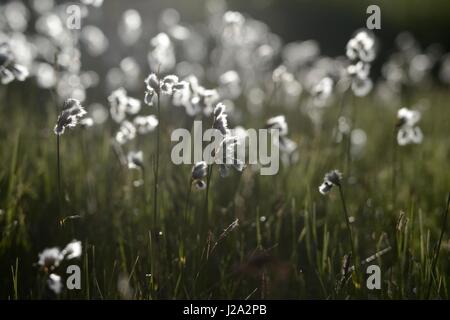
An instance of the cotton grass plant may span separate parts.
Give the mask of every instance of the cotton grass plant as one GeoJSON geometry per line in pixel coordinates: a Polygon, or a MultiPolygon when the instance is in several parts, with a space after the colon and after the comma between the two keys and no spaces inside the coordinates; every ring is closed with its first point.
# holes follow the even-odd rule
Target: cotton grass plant
{"type": "Polygon", "coordinates": [[[216,149],[212,150],[209,161],[210,162],[206,178],[206,189],[204,207],[204,215],[210,220],[209,211],[209,194],[213,171],[214,164],[218,161],[219,171],[222,178],[228,176],[230,166],[234,167],[237,171],[242,171],[244,167],[241,159],[235,158],[236,154],[236,146],[238,139],[230,134],[230,131],[228,127],[227,114],[225,111],[226,106],[222,103],[218,103],[215,107],[212,114],[213,118],[212,129],[219,130],[221,137],[216,149]]]}
{"type": "Polygon", "coordinates": [[[56,136],[56,142],[57,164],[57,180],[59,204],[59,214],[61,214],[61,198],[62,194],[61,183],[62,178],[61,175],[60,147],[60,136],[65,133],[66,128],[74,129],[79,123],[81,118],[85,116],[87,112],[83,108],[79,100],[70,98],[66,100],[65,99],[61,113],[58,117],[56,124],[54,128],[54,132],[56,136]]]}
{"type": "MultiPolygon", "coordinates": [[[[155,95],[156,97],[157,124],[156,127],[156,150],[154,168],[154,181],[153,204],[153,218],[155,226],[157,224],[159,213],[158,201],[159,183],[159,172],[160,150],[161,139],[160,126],[159,124],[161,120],[161,95],[172,96],[177,90],[182,88],[183,84],[180,85],[178,77],[174,75],[168,75],[161,79],[159,79],[159,70],[158,74],[152,73],[145,79],[146,89],[144,101],[148,106],[152,106],[155,95]]],[[[158,70],[161,68],[158,65],[158,70]]]]}
{"type": "MultiPolygon", "coordinates": [[[[347,206],[342,184],[343,177],[342,173],[337,170],[334,170],[327,173],[324,178],[323,183],[319,186],[319,190],[321,194],[326,195],[332,190],[333,186],[337,186],[339,191],[340,200],[342,205],[342,211],[343,211],[349,240],[351,249],[351,258],[354,263],[354,267],[357,273],[359,272],[359,265],[358,256],[356,250],[354,238],[351,225],[350,224],[350,217],[347,210],[347,206]]],[[[359,279],[355,281],[358,283],[359,279]]],[[[356,276],[359,277],[358,273],[356,276]]]]}

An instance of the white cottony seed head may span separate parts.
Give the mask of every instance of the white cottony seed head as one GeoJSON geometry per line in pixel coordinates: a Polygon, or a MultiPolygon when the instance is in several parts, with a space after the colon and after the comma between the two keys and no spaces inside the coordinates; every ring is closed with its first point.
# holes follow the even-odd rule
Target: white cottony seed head
{"type": "Polygon", "coordinates": [[[87,113],[81,105],[80,101],[76,99],[70,98],[64,102],[62,113],[59,116],[56,124],[54,130],[54,134],[60,135],[64,133],[66,127],[73,128],[78,124],[79,120],[87,113]]]}
{"type": "Polygon", "coordinates": [[[334,185],[339,186],[341,185],[342,175],[338,170],[334,170],[329,172],[325,175],[323,182],[319,187],[319,192],[324,195],[330,192],[332,188],[334,185]]]}
{"type": "Polygon", "coordinates": [[[71,259],[78,258],[81,256],[82,252],[82,246],[81,241],[74,240],[68,244],[61,252],[65,259],[71,259]]]}

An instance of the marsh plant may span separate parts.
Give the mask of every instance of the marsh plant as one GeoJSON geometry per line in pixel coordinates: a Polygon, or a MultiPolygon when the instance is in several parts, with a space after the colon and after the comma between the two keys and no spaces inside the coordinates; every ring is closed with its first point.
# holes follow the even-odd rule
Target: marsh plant
{"type": "Polygon", "coordinates": [[[265,23],[232,8],[223,0],[207,0],[195,19],[175,8],[159,9],[153,1],[119,12],[123,2],[84,0],[76,4],[83,15],[78,28],[68,28],[66,10],[70,4],[53,1],[9,1],[0,3],[0,136],[0,299],[315,299],[450,299],[448,220],[450,173],[447,169],[450,151],[448,116],[450,56],[442,45],[423,46],[410,32],[400,32],[391,43],[380,30],[345,30],[346,26],[332,26],[344,30],[335,56],[327,55],[330,46],[313,39],[287,42],[265,23]],[[65,267],[73,263],[81,270],[82,287],[74,291],[64,286],[65,267]],[[366,286],[367,271],[373,264],[380,273],[379,286],[366,286]],[[118,14],[116,25],[108,20],[112,11],[118,14]],[[54,244],[67,244],[62,250],[54,244]]]}
{"type": "MultiPolygon", "coordinates": [[[[66,100],[65,99],[61,113],[58,117],[56,124],[54,128],[54,132],[56,136],[57,170],[57,182],[58,190],[59,204],[61,207],[61,198],[62,194],[61,183],[61,170],[60,147],[60,136],[63,135],[67,127],[68,128],[73,129],[80,123],[80,119],[85,116],[87,112],[85,110],[82,106],[79,100],[71,98],[66,100]]],[[[61,208],[58,209],[61,210],[61,208]]]]}

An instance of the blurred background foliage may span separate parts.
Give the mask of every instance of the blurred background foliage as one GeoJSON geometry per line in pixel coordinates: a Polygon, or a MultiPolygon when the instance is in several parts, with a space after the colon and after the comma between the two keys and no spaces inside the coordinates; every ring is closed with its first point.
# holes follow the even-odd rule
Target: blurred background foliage
{"type": "Polygon", "coordinates": [[[416,35],[420,43],[427,45],[434,42],[438,42],[448,47],[450,39],[446,36],[450,28],[450,2],[445,0],[422,1],[418,0],[387,0],[383,1],[369,0],[298,0],[286,1],[266,0],[260,1],[256,0],[242,1],[233,0],[228,3],[237,9],[253,14],[270,25],[275,33],[279,34],[287,41],[309,38],[316,39],[320,42],[326,54],[339,54],[343,44],[351,33],[356,29],[365,26],[367,15],[366,10],[369,5],[378,5],[381,10],[382,29],[376,33],[383,41],[389,42],[401,31],[407,30],[416,35]]]}
{"type": "MultiPolygon", "coordinates": [[[[239,11],[270,26],[271,31],[281,37],[284,43],[313,39],[320,43],[321,54],[328,56],[337,56],[345,54],[345,45],[351,35],[358,29],[366,26],[366,20],[369,16],[366,12],[368,5],[378,5],[381,10],[381,30],[376,30],[376,35],[380,45],[379,55],[373,69],[373,77],[379,75],[380,61],[384,61],[392,53],[396,36],[403,31],[409,31],[417,40],[423,48],[436,44],[443,53],[449,51],[450,45],[450,39],[447,34],[450,29],[450,1],[444,0],[423,1],[415,0],[372,1],[360,0],[253,0],[246,1],[236,0],[230,0],[226,2],[227,9],[239,11]]],[[[109,0],[104,3],[101,10],[91,10],[87,21],[102,28],[108,36],[112,49],[99,61],[92,62],[86,61],[87,65],[94,62],[96,66],[118,64],[124,55],[130,54],[130,48],[121,46],[116,33],[117,23],[125,9],[137,9],[143,16],[143,27],[144,33],[142,39],[148,39],[157,33],[158,20],[164,9],[173,8],[180,12],[182,22],[195,25],[205,20],[207,13],[207,7],[217,5],[218,1],[204,0],[191,0],[187,1],[173,0],[154,0],[150,1],[134,0],[123,1],[109,0]]],[[[143,41],[134,46],[132,51],[137,52],[148,47],[148,41],[143,41]]]]}
{"type": "MultiPolygon", "coordinates": [[[[226,2],[230,10],[241,11],[268,24],[274,33],[278,34],[287,42],[297,40],[315,39],[320,42],[325,54],[334,55],[342,53],[343,47],[349,36],[358,28],[365,26],[367,15],[366,10],[369,5],[377,5],[381,8],[382,22],[382,29],[376,33],[381,39],[390,42],[399,32],[407,30],[413,33],[423,45],[428,45],[437,41],[448,48],[450,44],[448,33],[450,29],[450,1],[442,0],[423,1],[419,0],[319,0],[230,0],[226,2]]],[[[111,27],[125,8],[138,8],[147,18],[144,23],[151,23],[164,8],[173,7],[182,13],[182,20],[187,21],[203,20],[206,13],[204,8],[207,4],[208,0],[191,0],[187,1],[173,0],[154,0],[150,1],[134,0],[124,1],[110,0],[105,2],[102,12],[97,14],[107,14],[111,27]]]]}

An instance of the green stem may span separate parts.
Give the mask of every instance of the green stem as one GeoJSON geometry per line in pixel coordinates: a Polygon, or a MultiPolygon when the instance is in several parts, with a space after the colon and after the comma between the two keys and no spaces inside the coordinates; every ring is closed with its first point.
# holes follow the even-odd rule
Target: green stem
{"type": "Polygon", "coordinates": [[[338,186],[342,205],[346,223],[347,228],[351,246],[351,252],[353,259],[356,271],[359,269],[358,266],[355,248],[352,232],[349,220],[349,216],[348,213],[345,199],[343,189],[341,185],[338,186]]]}
{"type": "Polygon", "coordinates": [[[145,168],[141,166],[140,171],[142,179],[142,184],[143,191],[142,189],[143,196],[144,208],[143,212],[144,216],[147,216],[147,206],[148,200],[147,193],[146,178],[145,180],[146,175],[145,168]]]}
{"type": "Polygon", "coordinates": [[[397,164],[397,147],[396,130],[394,130],[393,138],[393,142],[392,169],[392,195],[393,206],[395,207],[396,203],[396,191],[397,193],[396,186],[397,164]]]}
{"type": "MultiPolygon", "coordinates": [[[[212,176],[212,171],[214,163],[214,158],[216,155],[216,151],[214,151],[213,154],[213,162],[209,165],[208,169],[206,191],[204,209],[204,216],[206,215],[208,226],[209,224],[209,192],[210,184],[212,176]]],[[[212,124],[211,128],[214,128],[216,119],[214,119],[212,124]]]]}
{"type": "Polygon", "coordinates": [[[345,103],[347,99],[349,88],[342,93],[342,94],[339,100],[338,107],[339,108],[337,114],[335,122],[335,125],[333,130],[335,130],[334,133],[332,131],[332,138],[329,143],[330,144],[330,148],[333,148],[337,140],[336,139],[337,134],[338,136],[339,130],[339,119],[342,117],[344,109],[345,103]]]}
{"type": "Polygon", "coordinates": [[[208,170],[207,180],[206,191],[204,209],[204,217],[206,214],[207,221],[209,226],[209,192],[212,175],[213,171],[212,171],[214,162],[213,163],[209,165],[208,170]]]}
{"type": "Polygon", "coordinates": [[[346,157],[346,169],[348,173],[348,177],[351,177],[352,173],[351,171],[352,160],[351,147],[352,143],[351,138],[352,132],[355,128],[356,124],[357,113],[357,109],[355,105],[355,100],[354,102],[355,97],[353,96],[351,100],[351,105],[352,109],[350,122],[350,126],[349,131],[347,136],[346,157]]]}
{"type": "Polygon", "coordinates": [[[185,226],[187,222],[187,218],[189,207],[190,198],[192,190],[192,181],[190,178],[189,184],[187,196],[185,205],[184,216],[185,226]]]}
{"type": "Polygon", "coordinates": [[[62,218],[61,211],[61,170],[60,151],[60,135],[57,134],[56,136],[57,154],[57,177],[58,197],[58,213],[60,218],[62,218]]]}
{"type": "Polygon", "coordinates": [[[429,299],[429,298],[431,291],[433,277],[433,273],[436,267],[440,251],[441,244],[442,242],[443,236],[446,230],[448,213],[450,204],[450,194],[449,192],[447,199],[446,205],[444,209],[443,216],[441,233],[439,239],[438,243],[436,247],[434,256],[432,262],[432,264],[430,272],[430,278],[427,293],[427,297],[425,298],[429,299]]]}
{"type": "Polygon", "coordinates": [[[156,157],[154,173],[154,208],[153,217],[154,225],[156,225],[158,216],[158,191],[159,187],[158,183],[159,175],[159,167],[160,145],[160,127],[161,123],[160,100],[160,93],[158,90],[157,95],[157,114],[159,123],[156,129],[157,129],[157,138],[156,153],[156,157]]]}

